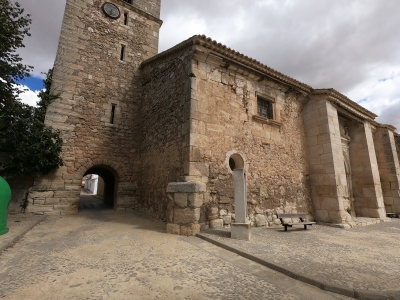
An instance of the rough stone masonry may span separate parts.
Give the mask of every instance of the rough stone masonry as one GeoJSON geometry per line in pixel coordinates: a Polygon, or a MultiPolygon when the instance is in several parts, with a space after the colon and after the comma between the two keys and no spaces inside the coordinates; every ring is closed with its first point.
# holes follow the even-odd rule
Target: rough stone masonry
{"type": "Polygon", "coordinates": [[[400,196],[399,137],[393,126],[376,123],[375,115],[333,89],[317,90],[203,36],[195,36],[162,53],[158,53],[161,0],[133,1],[111,0],[67,0],[54,71],[52,91],[61,95],[47,110],[46,123],[61,131],[64,143],[62,155],[65,166],[34,181],[28,196],[30,212],[61,215],[77,213],[82,176],[98,173],[105,181],[105,200],[116,210],[139,210],[167,222],[167,233],[193,235],[205,228],[229,227],[235,220],[233,172],[243,170],[246,182],[247,212],[252,226],[278,226],[277,212],[306,213],[310,220],[347,226],[354,226],[359,216],[383,220],[388,212],[400,213],[400,196]]]}

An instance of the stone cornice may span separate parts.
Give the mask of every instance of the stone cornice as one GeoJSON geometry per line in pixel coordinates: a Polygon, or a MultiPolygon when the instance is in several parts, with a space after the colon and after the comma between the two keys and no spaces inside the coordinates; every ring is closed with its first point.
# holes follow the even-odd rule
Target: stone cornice
{"type": "Polygon", "coordinates": [[[337,91],[333,89],[316,89],[312,91],[312,95],[328,95],[328,100],[351,112],[353,114],[363,119],[368,119],[366,120],[373,121],[377,116],[377,115],[366,109],[358,104],[337,91]]]}
{"type": "Polygon", "coordinates": [[[156,17],[151,14],[148,13],[137,7],[132,4],[130,4],[121,0],[112,0],[115,1],[119,5],[124,7],[141,15],[157,23],[161,26],[163,23],[163,21],[156,17]]]}
{"type": "Polygon", "coordinates": [[[393,131],[393,132],[397,130],[397,128],[392,125],[388,124],[384,124],[378,123],[377,122],[376,127],[381,128],[387,128],[389,130],[393,131]]]}
{"type": "Polygon", "coordinates": [[[196,35],[165,51],[143,62],[140,67],[142,67],[169,56],[186,48],[198,45],[203,47],[226,58],[227,59],[239,65],[243,65],[262,74],[266,77],[272,78],[280,82],[298,89],[305,93],[309,93],[313,90],[311,87],[279,72],[263,64],[258,61],[233,50],[203,35],[196,35]]]}

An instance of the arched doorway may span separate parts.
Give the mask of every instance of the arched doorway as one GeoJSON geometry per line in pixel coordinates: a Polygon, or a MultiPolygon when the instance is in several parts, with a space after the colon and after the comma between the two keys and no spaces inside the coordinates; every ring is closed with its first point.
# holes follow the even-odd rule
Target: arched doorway
{"type": "Polygon", "coordinates": [[[102,165],[90,167],[84,174],[82,181],[82,188],[79,205],[79,210],[90,209],[110,209],[114,208],[116,196],[116,192],[117,176],[116,172],[110,168],[102,165]]]}

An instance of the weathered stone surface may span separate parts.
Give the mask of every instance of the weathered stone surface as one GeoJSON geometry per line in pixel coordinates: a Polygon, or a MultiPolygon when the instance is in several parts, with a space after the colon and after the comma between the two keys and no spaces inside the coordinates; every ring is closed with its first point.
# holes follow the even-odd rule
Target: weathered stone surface
{"type": "Polygon", "coordinates": [[[206,186],[204,183],[196,182],[173,182],[168,184],[167,191],[169,193],[190,193],[205,192],[206,190],[206,186]]]}
{"type": "Polygon", "coordinates": [[[181,226],[181,230],[180,235],[187,236],[194,236],[198,233],[200,232],[201,226],[200,224],[190,224],[192,225],[187,225],[181,226]]]}
{"type": "Polygon", "coordinates": [[[249,223],[232,223],[231,226],[231,235],[232,239],[235,239],[249,241],[251,238],[251,224],[249,223]]]}
{"type": "Polygon", "coordinates": [[[197,223],[200,218],[200,209],[195,209],[187,208],[183,209],[175,208],[174,213],[174,223],[179,224],[188,224],[197,223]]]}
{"type": "Polygon", "coordinates": [[[223,228],[224,224],[224,221],[221,219],[214,219],[216,220],[211,220],[209,225],[211,229],[219,229],[223,228]]]}
{"type": "MultiPolygon", "coordinates": [[[[117,210],[138,209],[178,227],[168,227],[167,231],[190,235],[198,230],[198,223],[210,222],[210,227],[228,225],[235,218],[245,223],[247,213],[255,226],[280,223],[274,216],[276,211],[314,213],[317,221],[340,223],[351,222],[355,216],[384,217],[386,209],[397,210],[399,205],[400,168],[395,156],[399,151],[400,139],[397,134],[376,132],[375,115],[333,90],[317,90],[267,68],[203,37],[194,37],[174,48],[158,55],[158,44],[160,0],[133,1],[132,5],[117,0],[116,5],[129,14],[127,25],[122,18],[114,20],[106,17],[100,8],[103,0],[67,0],[65,13],[53,77],[52,91],[61,95],[47,109],[46,124],[60,130],[64,143],[62,155],[65,166],[35,180],[27,200],[35,213],[57,211],[61,214],[77,213],[82,176],[94,172],[105,180],[105,197],[117,210]],[[241,172],[242,205],[233,202],[235,191],[233,173],[241,172]],[[268,115],[263,115],[259,102],[269,106],[268,115]],[[240,162],[230,159],[237,156],[243,158],[240,162]],[[222,58],[229,55],[229,62],[222,58]]],[[[392,127],[384,126],[385,130],[394,131],[392,127]]],[[[22,198],[23,187],[17,195],[22,198]]]]}
{"type": "Polygon", "coordinates": [[[186,208],[188,205],[188,194],[186,193],[175,193],[174,196],[174,202],[176,207],[181,208],[186,208]]]}
{"type": "Polygon", "coordinates": [[[259,227],[266,226],[267,221],[266,220],[266,216],[262,214],[257,214],[255,217],[255,221],[256,227],[259,227]]]}
{"type": "Polygon", "coordinates": [[[168,223],[166,229],[166,233],[178,235],[182,234],[181,233],[181,226],[177,224],[174,224],[168,223]]]}
{"type": "Polygon", "coordinates": [[[232,222],[232,217],[230,216],[225,216],[223,217],[224,225],[230,225],[232,222]]]}
{"type": "Polygon", "coordinates": [[[190,194],[189,194],[188,198],[189,202],[188,202],[190,207],[193,208],[198,208],[202,207],[202,206],[204,202],[204,194],[194,193],[190,194]]]}

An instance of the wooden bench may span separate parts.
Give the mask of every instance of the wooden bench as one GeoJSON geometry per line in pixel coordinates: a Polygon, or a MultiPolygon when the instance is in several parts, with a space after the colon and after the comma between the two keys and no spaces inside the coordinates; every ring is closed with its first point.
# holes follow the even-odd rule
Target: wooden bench
{"type": "Polygon", "coordinates": [[[287,227],[290,227],[298,225],[304,226],[305,231],[306,230],[308,225],[312,226],[310,225],[316,224],[316,222],[310,222],[306,221],[306,214],[279,214],[281,213],[277,214],[277,215],[280,220],[282,225],[285,227],[285,231],[287,231],[287,227]],[[294,223],[285,223],[283,219],[287,219],[285,218],[296,218],[300,219],[300,222],[294,223]]]}
{"type": "Polygon", "coordinates": [[[398,218],[399,216],[395,213],[386,213],[386,216],[390,218],[398,218]]]}

